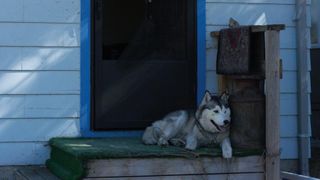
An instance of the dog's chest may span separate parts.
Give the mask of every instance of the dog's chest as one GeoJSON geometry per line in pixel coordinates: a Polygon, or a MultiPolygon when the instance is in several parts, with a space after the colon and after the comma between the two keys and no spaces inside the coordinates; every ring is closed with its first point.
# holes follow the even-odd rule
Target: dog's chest
{"type": "Polygon", "coordinates": [[[216,133],[211,133],[201,132],[199,129],[197,133],[198,144],[201,146],[205,146],[211,144],[220,144],[223,140],[229,136],[229,131],[222,132],[216,133]]]}

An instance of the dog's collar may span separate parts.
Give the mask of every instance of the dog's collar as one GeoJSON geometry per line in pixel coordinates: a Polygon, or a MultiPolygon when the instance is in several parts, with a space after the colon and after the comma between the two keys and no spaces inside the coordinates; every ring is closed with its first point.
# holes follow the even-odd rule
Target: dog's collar
{"type": "MultiPolygon", "coordinates": [[[[200,132],[204,137],[208,139],[212,138],[212,136],[214,136],[220,133],[221,133],[221,131],[213,133],[214,132],[210,132],[205,129],[201,124],[202,123],[200,123],[198,118],[195,118],[195,123],[198,128],[200,132]]],[[[230,128],[229,126],[228,129],[230,128]]]]}

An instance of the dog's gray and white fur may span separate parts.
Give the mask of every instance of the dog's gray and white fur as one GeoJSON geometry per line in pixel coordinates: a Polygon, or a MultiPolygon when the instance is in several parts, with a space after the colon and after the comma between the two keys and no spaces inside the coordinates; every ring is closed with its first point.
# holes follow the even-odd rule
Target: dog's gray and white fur
{"type": "Polygon", "coordinates": [[[220,97],[216,96],[211,96],[207,90],[198,108],[195,112],[183,110],[173,112],[168,114],[164,118],[153,123],[151,126],[147,127],[143,135],[142,139],[145,144],[157,144],[161,146],[171,144],[177,146],[184,146],[186,149],[193,150],[200,146],[205,146],[213,143],[221,145],[223,158],[232,158],[232,149],[229,137],[229,129],[231,120],[230,115],[230,109],[228,105],[228,95],[224,92],[220,97]]]}

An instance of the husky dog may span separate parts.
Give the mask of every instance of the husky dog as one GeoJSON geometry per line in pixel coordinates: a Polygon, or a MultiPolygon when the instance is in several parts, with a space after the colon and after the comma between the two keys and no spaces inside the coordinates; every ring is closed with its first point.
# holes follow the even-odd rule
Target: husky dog
{"type": "Polygon", "coordinates": [[[168,114],[162,119],[154,122],[151,126],[147,127],[142,138],[144,144],[157,144],[161,146],[171,144],[175,146],[183,146],[189,150],[194,150],[200,146],[205,146],[213,143],[221,145],[223,158],[232,158],[232,149],[229,137],[229,129],[231,120],[230,115],[230,109],[228,105],[228,95],[224,92],[220,97],[216,96],[211,96],[207,90],[198,108],[195,112],[183,110],[173,112],[168,114]]]}

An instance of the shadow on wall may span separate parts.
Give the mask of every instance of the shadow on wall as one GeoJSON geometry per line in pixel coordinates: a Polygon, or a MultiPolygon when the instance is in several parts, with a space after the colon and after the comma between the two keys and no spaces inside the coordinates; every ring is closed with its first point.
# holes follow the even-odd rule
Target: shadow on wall
{"type": "MultiPolygon", "coordinates": [[[[24,26],[21,33],[28,38],[21,40],[17,40],[15,34],[21,32],[18,30],[13,30],[4,34],[5,38],[0,40],[0,45],[5,46],[0,48],[0,116],[0,141],[4,142],[17,141],[45,141],[55,136],[79,136],[79,127],[80,83],[80,72],[79,25],[61,24],[63,25],[41,24],[22,23],[17,26],[24,26]],[[46,31],[51,27],[51,31],[46,31]],[[57,25],[57,29],[53,28],[57,25]]],[[[8,32],[11,26],[7,27],[8,32]]],[[[1,22],[1,26],[5,25],[1,22]]]]}

